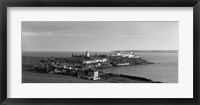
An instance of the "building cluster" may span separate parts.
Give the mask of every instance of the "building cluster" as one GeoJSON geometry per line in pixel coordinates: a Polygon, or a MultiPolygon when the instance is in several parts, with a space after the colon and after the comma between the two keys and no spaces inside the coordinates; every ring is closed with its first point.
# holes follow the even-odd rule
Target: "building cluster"
{"type": "Polygon", "coordinates": [[[72,59],[75,60],[80,60],[78,61],[83,63],[81,64],[87,64],[100,63],[104,63],[108,61],[108,58],[100,56],[94,55],[96,56],[90,56],[90,54],[88,50],[85,55],[76,55],[72,54],[72,59]]]}
{"type": "Polygon", "coordinates": [[[85,59],[83,60],[83,64],[87,64],[98,63],[104,63],[108,61],[108,59],[106,58],[95,57],[93,58],[85,59]]]}
{"type": "Polygon", "coordinates": [[[111,56],[118,56],[122,57],[135,58],[139,58],[139,56],[138,56],[131,52],[133,51],[128,52],[130,53],[125,52],[121,52],[117,51],[116,52],[111,54],[111,56]]]}
{"type": "Polygon", "coordinates": [[[72,54],[72,57],[67,57],[55,58],[53,57],[46,60],[41,60],[39,66],[35,66],[35,69],[39,72],[53,73],[70,75],[71,76],[76,76],[80,78],[85,78],[89,79],[96,80],[100,79],[98,75],[100,69],[111,67],[121,66],[125,66],[137,64],[142,64],[146,63],[146,60],[140,59],[131,59],[134,58],[138,58],[140,57],[136,55],[131,52],[127,53],[117,52],[113,53],[109,56],[105,55],[99,55],[95,54],[94,56],[91,56],[89,51],[88,51],[84,54],[80,55],[76,55],[72,54]]]}

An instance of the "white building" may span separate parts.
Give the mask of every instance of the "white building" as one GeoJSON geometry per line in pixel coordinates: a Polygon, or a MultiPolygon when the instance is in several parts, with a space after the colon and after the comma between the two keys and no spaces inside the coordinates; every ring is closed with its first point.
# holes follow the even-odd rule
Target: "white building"
{"type": "Polygon", "coordinates": [[[111,56],[119,56],[131,58],[139,58],[139,56],[135,55],[131,52],[127,53],[115,52],[117,53],[112,53],[111,56]]]}
{"type": "Polygon", "coordinates": [[[99,72],[97,71],[93,71],[95,72],[88,72],[88,79],[97,80],[101,79],[100,78],[99,76],[99,72]]]}
{"type": "Polygon", "coordinates": [[[86,51],[86,57],[89,57],[90,55],[89,51],[86,51]]]}
{"type": "Polygon", "coordinates": [[[103,63],[107,62],[109,60],[106,58],[96,58],[92,59],[85,60],[84,59],[83,64],[85,64],[98,63],[98,62],[103,63]]]}

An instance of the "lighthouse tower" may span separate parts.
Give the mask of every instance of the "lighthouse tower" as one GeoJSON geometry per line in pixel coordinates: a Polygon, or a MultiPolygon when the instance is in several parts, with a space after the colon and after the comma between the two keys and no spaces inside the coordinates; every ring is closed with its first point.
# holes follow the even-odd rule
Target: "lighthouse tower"
{"type": "Polygon", "coordinates": [[[86,57],[89,57],[90,55],[89,51],[86,51],[86,57]]]}
{"type": "Polygon", "coordinates": [[[129,54],[132,55],[133,55],[132,51],[130,51],[129,54]]]}

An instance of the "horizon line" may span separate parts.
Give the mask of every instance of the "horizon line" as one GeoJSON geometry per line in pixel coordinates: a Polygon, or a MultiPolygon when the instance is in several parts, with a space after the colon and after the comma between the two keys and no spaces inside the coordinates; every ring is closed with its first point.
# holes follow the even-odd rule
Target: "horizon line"
{"type": "Polygon", "coordinates": [[[21,51],[24,52],[84,52],[88,51],[93,52],[107,52],[120,51],[179,51],[177,50],[117,50],[103,51],[92,51],[88,50],[85,50],[81,51],[21,51]]]}

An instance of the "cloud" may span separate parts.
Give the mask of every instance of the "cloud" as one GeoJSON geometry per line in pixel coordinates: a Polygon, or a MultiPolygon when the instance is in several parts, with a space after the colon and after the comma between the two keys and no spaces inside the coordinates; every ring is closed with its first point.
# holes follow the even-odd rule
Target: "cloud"
{"type": "Polygon", "coordinates": [[[69,36],[88,36],[88,34],[84,33],[73,33],[71,34],[64,34],[62,35],[69,36]]]}
{"type": "Polygon", "coordinates": [[[94,37],[94,36],[84,33],[79,33],[65,34],[53,32],[22,32],[22,36],[34,36],[38,37],[42,36],[55,37],[59,37],[74,38],[80,38],[78,37],[82,38],[85,37],[89,38],[90,37],[94,37]]]}
{"type": "Polygon", "coordinates": [[[22,36],[36,36],[40,35],[40,34],[32,32],[22,32],[22,36]]]}
{"type": "Polygon", "coordinates": [[[76,27],[71,26],[67,26],[69,25],[62,23],[64,22],[38,22],[40,21],[33,22],[25,21],[23,22],[22,23],[22,32],[57,32],[61,31],[60,32],[73,29],[76,29],[76,27]]]}
{"type": "Polygon", "coordinates": [[[105,35],[98,34],[94,34],[96,35],[91,35],[85,36],[89,38],[100,39],[116,39],[127,38],[125,39],[131,38],[129,39],[134,38],[142,39],[153,38],[158,38],[158,35],[156,34],[114,34],[110,35],[109,33],[109,35],[103,34],[105,35]]]}
{"type": "Polygon", "coordinates": [[[157,38],[158,37],[157,34],[123,34],[121,35],[117,35],[114,37],[119,38],[157,38]]]}

